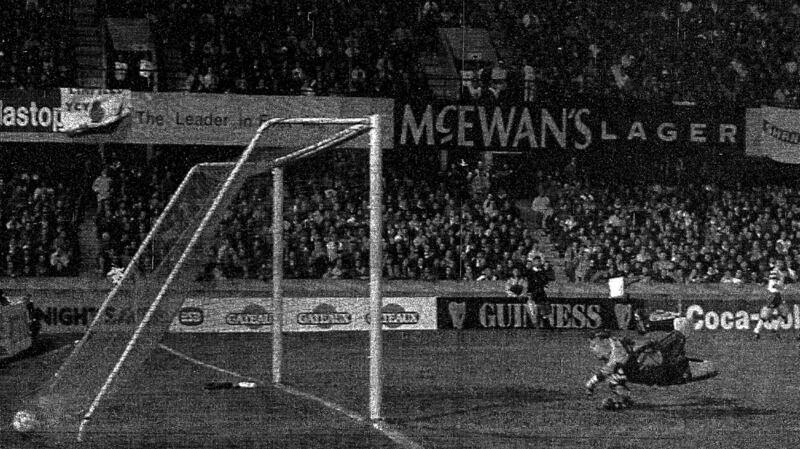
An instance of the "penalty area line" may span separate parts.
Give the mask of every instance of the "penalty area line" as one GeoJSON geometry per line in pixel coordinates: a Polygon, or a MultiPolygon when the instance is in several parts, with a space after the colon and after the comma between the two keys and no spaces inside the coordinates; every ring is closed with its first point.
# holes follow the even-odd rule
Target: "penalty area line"
{"type": "MultiPolygon", "coordinates": [[[[159,344],[160,348],[184,360],[202,367],[246,380],[256,382],[265,385],[271,385],[277,389],[285,393],[318,403],[324,406],[342,414],[355,421],[362,423],[368,421],[366,418],[337,404],[314,395],[283,384],[273,384],[269,383],[206,363],[167,346],[163,344],[159,344]]],[[[398,430],[382,421],[371,423],[372,427],[404,449],[423,449],[423,446],[415,442],[398,430]]]]}

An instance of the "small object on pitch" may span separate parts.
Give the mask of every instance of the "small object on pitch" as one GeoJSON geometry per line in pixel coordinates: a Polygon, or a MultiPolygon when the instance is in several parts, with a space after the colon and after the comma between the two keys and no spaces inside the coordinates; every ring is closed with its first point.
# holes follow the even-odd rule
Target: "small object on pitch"
{"type": "Polygon", "coordinates": [[[12,425],[15,430],[19,432],[28,432],[33,430],[36,424],[36,419],[34,414],[25,410],[23,410],[16,413],[12,422],[12,425]]]}
{"type": "Polygon", "coordinates": [[[256,387],[258,385],[254,382],[246,381],[242,381],[240,382],[210,382],[205,385],[204,389],[209,390],[237,389],[251,389],[256,387]]]}

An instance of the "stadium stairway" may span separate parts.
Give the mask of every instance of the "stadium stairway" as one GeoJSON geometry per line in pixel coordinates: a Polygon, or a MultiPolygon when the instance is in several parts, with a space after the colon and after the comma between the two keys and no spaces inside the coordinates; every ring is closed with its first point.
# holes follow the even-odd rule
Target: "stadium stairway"
{"type": "Polygon", "coordinates": [[[173,45],[172,42],[164,42],[162,49],[163,60],[161,74],[162,72],[165,78],[158,81],[165,87],[160,90],[175,91],[184,90],[184,86],[188,73],[185,68],[180,50],[173,45]]]}
{"type": "Polygon", "coordinates": [[[546,260],[550,262],[554,270],[556,281],[566,281],[567,279],[565,268],[565,261],[553,243],[551,242],[550,237],[546,230],[541,228],[534,218],[534,215],[530,206],[531,200],[518,200],[516,205],[520,213],[521,218],[538,243],[538,248],[543,254],[546,260]]]}
{"type": "Polygon", "coordinates": [[[459,76],[452,62],[448,61],[448,57],[442,55],[437,52],[422,52],[419,58],[421,64],[429,86],[435,97],[438,98],[454,100],[458,99],[460,87],[459,76]]]}
{"type": "Polygon", "coordinates": [[[93,207],[85,212],[83,221],[79,226],[79,230],[78,234],[79,240],[81,258],[80,265],[85,273],[94,273],[99,269],[98,262],[98,258],[100,254],[100,247],[96,232],[95,218],[96,212],[93,207]]]}
{"type": "Polygon", "coordinates": [[[98,25],[96,12],[98,7],[97,0],[76,0],[73,4],[72,16],[74,24],[71,37],[74,45],[75,67],[75,79],[77,87],[92,88],[104,88],[106,84],[106,71],[107,67],[104,40],[103,27],[98,25]]]}

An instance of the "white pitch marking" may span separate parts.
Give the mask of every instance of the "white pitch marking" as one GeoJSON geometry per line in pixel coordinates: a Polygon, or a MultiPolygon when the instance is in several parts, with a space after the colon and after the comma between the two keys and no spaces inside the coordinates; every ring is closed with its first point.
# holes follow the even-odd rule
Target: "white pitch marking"
{"type": "Polygon", "coordinates": [[[204,367],[213,370],[236,377],[246,380],[261,383],[258,379],[242,375],[238,373],[231,371],[212,365],[206,363],[199,360],[193,358],[185,354],[171,348],[163,344],[159,344],[160,348],[178,357],[190,362],[204,367]]]}
{"type": "MultiPolygon", "coordinates": [[[[337,404],[332,402],[283,384],[270,384],[274,387],[286,393],[319,403],[326,407],[343,414],[354,421],[361,422],[367,421],[366,418],[337,404]]],[[[388,438],[404,449],[424,449],[423,446],[415,442],[398,430],[382,421],[371,423],[372,427],[383,434],[388,438]]],[[[269,384],[260,380],[231,371],[203,362],[167,346],[163,344],[159,344],[160,348],[180,358],[203,367],[239,378],[256,382],[265,385],[269,384]]]]}
{"type": "Polygon", "coordinates": [[[365,418],[358,414],[334,403],[294,388],[283,384],[272,384],[277,388],[289,394],[301,397],[308,400],[314,401],[343,414],[352,419],[359,422],[364,422],[365,418]]]}

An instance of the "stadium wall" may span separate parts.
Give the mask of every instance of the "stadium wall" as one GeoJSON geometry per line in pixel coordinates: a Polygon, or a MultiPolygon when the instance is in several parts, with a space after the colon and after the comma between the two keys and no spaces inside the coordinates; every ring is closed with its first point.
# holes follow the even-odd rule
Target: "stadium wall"
{"type": "MultiPolygon", "coordinates": [[[[549,302],[538,313],[523,302],[504,295],[504,285],[500,282],[423,282],[389,281],[385,289],[384,311],[387,329],[420,329],[495,329],[526,328],[585,329],[630,327],[633,302],[609,300],[606,285],[558,283],[551,284],[548,289],[549,302]]],[[[703,330],[750,330],[756,324],[758,311],[768,298],[766,290],[759,286],[695,285],[636,285],[629,287],[630,298],[650,312],[659,309],[695,313],[703,330]]],[[[268,332],[270,285],[255,281],[223,281],[189,293],[180,314],[172,321],[172,331],[268,332]],[[220,329],[213,328],[212,323],[219,323],[220,329]]],[[[359,330],[367,325],[359,298],[368,298],[368,283],[351,281],[287,280],[284,287],[287,300],[287,328],[291,331],[320,330],[359,330]],[[319,322],[299,323],[301,319],[318,320],[325,313],[341,322],[326,328],[318,326],[319,322]],[[299,319],[298,314],[312,314],[299,319]]],[[[100,279],[56,278],[33,282],[18,278],[3,280],[0,285],[11,298],[31,294],[42,316],[44,333],[79,333],[85,330],[110,289],[110,282],[100,279]]],[[[784,329],[800,329],[800,288],[790,285],[785,296],[792,305],[791,321],[782,325],[784,329]]],[[[134,325],[135,311],[110,309],[106,317],[108,323],[123,326],[134,325]]]]}

